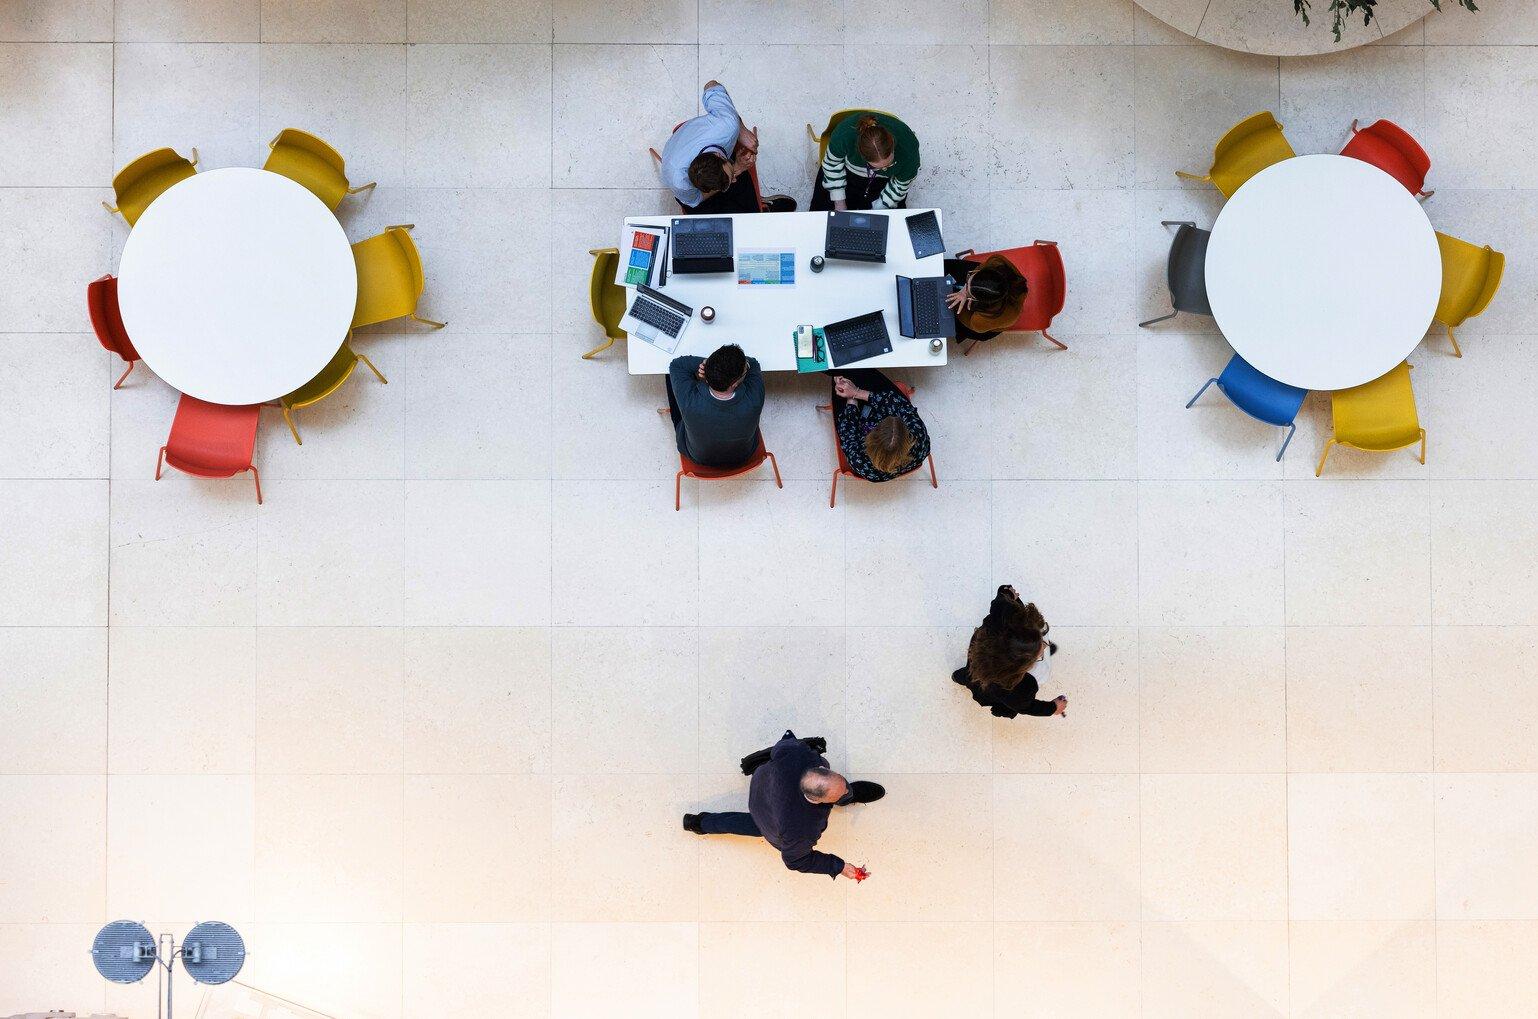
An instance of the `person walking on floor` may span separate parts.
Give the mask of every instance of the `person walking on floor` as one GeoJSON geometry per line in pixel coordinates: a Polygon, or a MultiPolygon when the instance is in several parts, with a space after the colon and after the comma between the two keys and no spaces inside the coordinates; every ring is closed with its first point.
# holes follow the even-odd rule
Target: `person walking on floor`
{"type": "Polygon", "coordinates": [[[733,835],[763,838],[779,852],[788,870],[861,880],[870,872],[814,848],[827,826],[832,807],[878,801],[886,792],[880,784],[866,781],[849,781],[829,768],[821,739],[802,740],[789,730],[771,749],[744,758],[744,771],[751,769],[749,811],[683,814],[682,828],[699,835],[733,835]]]}
{"type": "Polygon", "coordinates": [[[967,688],[977,703],[990,708],[993,715],[1011,719],[1020,714],[1039,716],[1066,715],[1067,698],[1061,695],[1050,701],[1039,699],[1040,681],[1046,679],[1051,656],[1056,654],[1057,646],[1045,640],[1049,627],[1034,603],[1023,603],[1012,585],[1003,585],[998,590],[983,623],[974,630],[967,653],[967,664],[953,673],[953,681],[967,688]]]}

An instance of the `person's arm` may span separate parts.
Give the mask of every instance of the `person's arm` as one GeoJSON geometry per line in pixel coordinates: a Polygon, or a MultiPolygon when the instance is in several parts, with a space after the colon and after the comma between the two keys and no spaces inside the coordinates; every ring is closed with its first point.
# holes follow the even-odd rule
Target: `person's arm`
{"type": "Polygon", "coordinates": [[[725,87],[713,79],[706,84],[702,97],[702,103],[706,116],[710,118],[712,129],[708,143],[720,146],[727,159],[731,159],[740,133],[744,128],[732,100],[725,87]]]}
{"type": "Polygon", "coordinates": [[[840,124],[839,128],[835,128],[822,163],[822,174],[824,185],[836,207],[842,209],[847,197],[847,148],[853,135],[852,131],[842,130],[846,124],[840,124]]]}
{"type": "Polygon", "coordinates": [[[670,362],[669,375],[674,397],[681,409],[693,393],[698,380],[698,372],[705,359],[697,356],[677,356],[670,362]]]}
{"type": "Polygon", "coordinates": [[[914,178],[901,179],[893,175],[888,182],[872,206],[878,208],[899,208],[904,201],[914,178]]]}
{"type": "Polygon", "coordinates": [[[791,846],[782,851],[782,860],[788,869],[803,873],[826,875],[831,878],[836,878],[844,871],[845,863],[840,857],[815,850],[814,843],[791,846]]]}

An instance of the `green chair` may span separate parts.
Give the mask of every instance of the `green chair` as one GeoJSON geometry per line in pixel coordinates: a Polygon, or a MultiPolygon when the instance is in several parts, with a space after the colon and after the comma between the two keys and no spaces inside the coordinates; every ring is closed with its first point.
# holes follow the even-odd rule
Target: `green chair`
{"type": "Polygon", "coordinates": [[[280,398],[284,418],[297,444],[303,443],[293,419],[292,411],[315,404],[338,390],[349,377],[360,360],[374,373],[381,383],[387,384],[387,380],[367,356],[356,352],[345,339],[337,353],[313,379],[294,391],[280,398]]]}
{"type": "Polygon", "coordinates": [[[1434,320],[1443,324],[1456,356],[1462,356],[1453,328],[1485,311],[1499,288],[1504,270],[1504,255],[1487,245],[1483,248],[1437,231],[1436,236],[1442,263],[1443,278],[1434,320]]]}
{"type": "Polygon", "coordinates": [[[192,156],[190,160],[169,148],[161,148],[142,155],[121,169],[114,178],[113,185],[117,206],[102,202],[107,211],[122,215],[131,228],[154,200],[175,184],[196,174],[199,157],[196,148],[192,149],[192,156]]]}
{"type": "Polygon", "coordinates": [[[615,248],[589,250],[595,259],[590,280],[590,304],[593,317],[607,337],[607,342],[582,355],[582,359],[590,359],[610,347],[619,339],[626,339],[627,335],[618,325],[627,311],[627,290],[614,282],[618,264],[619,250],[615,248]]]}

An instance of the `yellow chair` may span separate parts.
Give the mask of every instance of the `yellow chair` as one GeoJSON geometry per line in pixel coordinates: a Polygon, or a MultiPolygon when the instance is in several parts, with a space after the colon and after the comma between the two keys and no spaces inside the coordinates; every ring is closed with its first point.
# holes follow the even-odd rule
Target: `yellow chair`
{"type": "Polygon", "coordinates": [[[384,233],[353,244],[352,248],[358,274],[358,297],[352,324],[354,328],[408,316],[414,320],[442,329],[446,323],[420,317],[415,310],[425,286],[425,279],[418,251],[408,231],[414,228],[413,223],[386,227],[384,233]]]}
{"type": "Polygon", "coordinates": [[[192,159],[187,159],[170,148],[161,148],[142,155],[121,169],[112,181],[117,206],[102,202],[107,211],[122,215],[130,228],[154,200],[175,184],[194,175],[199,158],[196,148],[192,149],[192,159]]]}
{"type": "Polygon", "coordinates": [[[1389,452],[1420,443],[1419,461],[1424,465],[1426,454],[1426,433],[1419,423],[1409,372],[1412,366],[1405,362],[1379,378],[1363,385],[1331,393],[1334,435],[1327,440],[1316,471],[1316,477],[1320,476],[1331,448],[1338,444],[1369,451],[1389,452]]]}
{"type": "Polygon", "coordinates": [[[317,376],[298,389],[280,398],[284,418],[297,444],[303,444],[292,416],[292,411],[321,401],[336,391],[349,377],[360,360],[370,368],[382,384],[387,384],[387,380],[367,356],[356,352],[350,346],[349,340],[344,340],[338,351],[317,376]]]}
{"type": "Polygon", "coordinates": [[[590,359],[613,345],[617,340],[627,338],[627,334],[618,326],[627,309],[627,294],[625,288],[614,282],[617,267],[619,252],[618,248],[590,249],[595,259],[590,280],[590,305],[594,320],[602,327],[608,341],[582,355],[582,359],[590,359]]]}
{"type": "Polygon", "coordinates": [[[1440,295],[1434,319],[1444,325],[1456,356],[1462,357],[1453,328],[1480,314],[1486,309],[1499,287],[1504,269],[1504,254],[1487,246],[1480,247],[1437,231],[1436,237],[1441,256],[1443,276],[1440,295]]]}
{"type": "Polygon", "coordinates": [[[818,162],[819,168],[825,156],[828,145],[835,128],[844,120],[853,115],[860,113],[875,113],[895,119],[899,119],[894,115],[884,111],[861,108],[840,110],[831,116],[823,133],[819,135],[811,123],[806,123],[806,130],[811,139],[819,145],[818,162]]]}
{"type": "Polygon", "coordinates": [[[1176,175],[1183,179],[1212,183],[1226,197],[1230,197],[1250,178],[1267,167],[1294,156],[1294,151],[1283,134],[1282,127],[1268,110],[1245,119],[1227,132],[1215,147],[1213,163],[1207,174],[1200,176],[1177,170],[1176,175]]]}
{"type": "Polygon", "coordinates": [[[297,129],[289,128],[281,131],[269,144],[270,152],[263,168],[290,178],[312,192],[334,212],[345,196],[373,189],[377,181],[354,188],[349,186],[343,158],[339,152],[319,137],[297,129]]]}

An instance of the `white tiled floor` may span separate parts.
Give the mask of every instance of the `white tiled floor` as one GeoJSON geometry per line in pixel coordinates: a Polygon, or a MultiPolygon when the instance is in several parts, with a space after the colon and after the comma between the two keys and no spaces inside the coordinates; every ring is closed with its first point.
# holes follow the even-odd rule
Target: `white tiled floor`
{"type": "Polygon", "coordinates": [[[1122,0],[784,0],[0,0],[0,906],[0,1013],[54,1007],[153,1015],[150,994],[104,987],[84,952],[97,924],[124,915],[172,930],[217,915],[248,934],[251,982],[349,1019],[643,1016],[1530,1016],[1538,1012],[1538,557],[1538,413],[1537,0],[1435,16],[1379,45],[1313,59],[1252,58],[1189,43],[1122,0]],[[1007,338],[912,379],[933,433],[941,484],[848,485],[835,511],[825,505],[831,455],[818,382],[772,377],[765,431],[786,479],[686,485],[676,514],[659,380],[626,375],[622,345],[589,363],[588,248],[612,244],[621,215],[668,210],[644,149],[696,109],[698,84],[720,77],[762,133],[764,183],[807,199],[814,153],[801,125],[855,102],[896,110],[918,129],[926,160],[913,200],[943,206],[954,248],[1058,239],[1070,279],[1059,352],[1029,338],[1007,338]],[[1221,201],[1170,172],[1201,168],[1223,129],[1256,109],[1275,109],[1299,151],[1336,149],[1352,117],[1396,119],[1431,152],[1434,224],[1508,253],[1505,286],[1487,313],[1461,330],[1462,361],[1434,333],[1413,359],[1430,461],[1336,452],[1323,480],[1311,476],[1330,410],[1312,396],[1284,464],[1271,459],[1281,436],[1210,396],[1189,412],[1182,404],[1229,356],[1208,320],[1135,328],[1164,307],[1165,218],[1213,219],[1221,201]],[[151,480],[176,396],[142,367],[114,394],[117,367],[88,334],[83,287],[115,266],[127,229],[98,208],[116,167],[151,146],[199,147],[205,166],[256,165],[285,125],[325,135],[378,190],[339,211],[350,237],[413,221],[429,275],[423,312],[452,322],[443,332],[372,330],[358,341],[391,381],[362,377],[301,417],[303,448],[266,415],[257,454],[269,502],[256,508],[246,481],[151,480]],[[888,784],[886,803],[837,815],[825,842],[873,868],[860,887],[789,874],[763,846],[682,834],[682,811],[742,804],[736,759],[789,727],[828,736],[834,763],[888,784]],[[1013,582],[1043,606],[1063,650],[1047,692],[1071,697],[1067,719],[993,720],[947,680],[998,582],[1013,582]]]}

